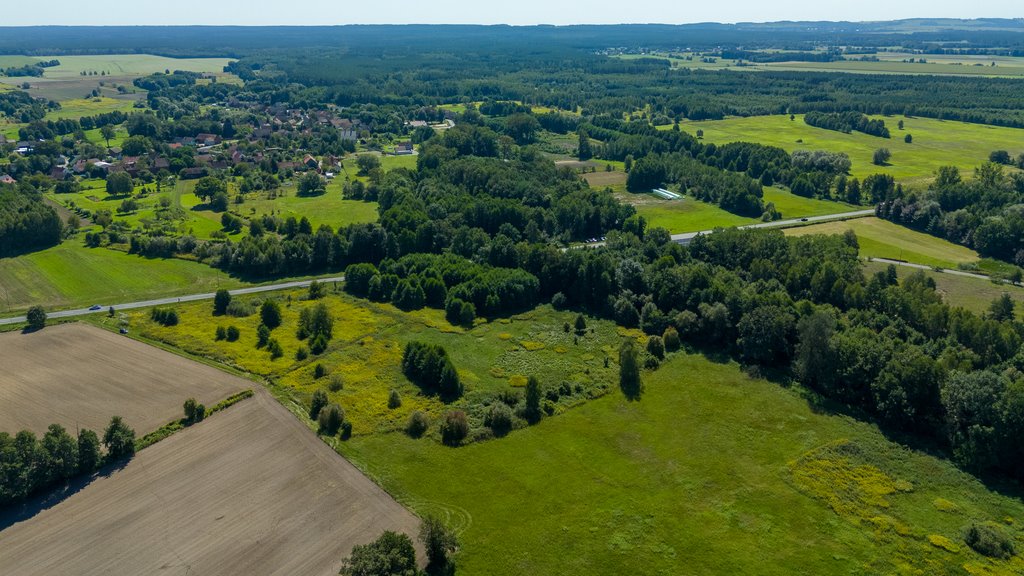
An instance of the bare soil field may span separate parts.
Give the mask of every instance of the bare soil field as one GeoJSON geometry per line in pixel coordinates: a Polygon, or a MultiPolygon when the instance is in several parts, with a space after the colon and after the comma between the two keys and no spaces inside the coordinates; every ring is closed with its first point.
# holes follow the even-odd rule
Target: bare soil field
{"type": "Polygon", "coordinates": [[[182,415],[182,404],[190,396],[209,406],[236,392],[255,387],[252,382],[128,338],[85,324],[77,323],[51,326],[37,332],[25,334],[14,332],[0,334],[0,430],[12,434],[25,428],[41,435],[51,423],[60,423],[74,435],[76,428],[91,428],[100,434],[113,415],[120,415],[141,436],[182,415]]]}
{"type": "MultiPolygon", "coordinates": [[[[336,574],[353,545],[369,542],[388,529],[415,536],[420,521],[312,433],[260,387],[255,396],[142,451],[122,469],[99,478],[72,496],[24,521],[14,523],[0,515],[0,551],[0,564],[4,573],[32,576],[135,574],[202,575],[240,574],[321,575],[336,574]]],[[[423,549],[417,548],[418,558],[423,561],[423,549]]]]}

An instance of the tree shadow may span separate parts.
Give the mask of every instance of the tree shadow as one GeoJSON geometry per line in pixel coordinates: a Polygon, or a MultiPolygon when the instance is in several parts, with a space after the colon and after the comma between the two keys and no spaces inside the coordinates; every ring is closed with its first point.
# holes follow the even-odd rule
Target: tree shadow
{"type": "Polygon", "coordinates": [[[57,505],[80,492],[97,479],[109,477],[121,470],[129,463],[131,459],[124,459],[112,464],[108,464],[92,474],[75,477],[62,487],[55,488],[47,492],[30,497],[26,501],[10,505],[0,510],[0,532],[16,524],[29,520],[38,514],[57,505]]]}

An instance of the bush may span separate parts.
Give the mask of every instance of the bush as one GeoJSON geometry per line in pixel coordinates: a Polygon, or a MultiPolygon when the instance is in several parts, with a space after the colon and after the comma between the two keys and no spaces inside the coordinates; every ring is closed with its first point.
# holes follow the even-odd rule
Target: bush
{"type": "Polygon", "coordinates": [[[214,315],[222,315],[226,313],[230,304],[231,304],[232,298],[228,290],[224,289],[218,289],[215,295],[214,302],[214,315]]]}
{"type": "Polygon", "coordinates": [[[651,355],[659,360],[663,359],[665,355],[665,346],[661,337],[657,336],[650,336],[647,342],[646,349],[651,355]]]}
{"type": "Polygon", "coordinates": [[[530,376],[527,382],[525,398],[525,407],[523,413],[524,418],[531,423],[535,423],[541,419],[541,394],[539,381],[535,376],[530,376]]]}
{"type": "Polygon", "coordinates": [[[312,395],[309,413],[310,418],[317,421],[321,411],[328,403],[328,398],[326,394],[323,390],[318,389],[312,395]]]}
{"type": "Polygon", "coordinates": [[[179,318],[175,309],[168,309],[154,308],[151,312],[151,319],[156,322],[166,327],[174,326],[179,323],[179,318]]]}
{"type": "Polygon", "coordinates": [[[32,306],[27,313],[28,328],[31,330],[38,330],[44,328],[47,316],[44,310],[41,306],[32,306]]]}
{"type": "Polygon", "coordinates": [[[668,327],[663,334],[662,339],[664,343],[665,352],[674,352],[679,350],[681,346],[681,341],[678,333],[676,329],[672,327],[668,327]]]}
{"type": "Polygon", "coordinates": [[[429,426],[429,419],[424,412],[418,410],[413,412],[410,416],[405,429],[406,432],[410,437],[417,438],[421,437],[427,430],[429,426]]]}
{"type": "Polygon", "coordinates": [[[431,516],[426,516],[421,523],[419,538],[424,547],[428,562],[428,571],[433,574],[447,573],[450,571],[451,555],[458,547],[457,539],[455,533],[451,530],[438,518],[431,516]]]}
{"type": "Polygon", "coordinates": [[[240,330],[236,326],[232,325],[227,327],[226,332],[226,341],[233,342],[238,340],[240,336],[240,330]]]}
{"type": "Polygon", "coordinates": [[[328,338],[323,334],[319,334],[310,341],[310,350],[313,354],[318,355],[323,353],[327,349],[328,343],[328,338]]]}
{"type": "Polygon", "coordinates": [[[122,418],[118,416],[113,416],[104,434],[103,439],[103,443],[107,450],[107,456],[110,461],[115,461],[132,456],[135,452],[135,431],[125,424],[122,418]]]}
{"type": "Polygon", "coordinates": [[[275,300],[265,300],[261,306],[260,313],[263,326],[264,325],[271,330],[281,325],[281,314],[280,307],[275,300]]]}
{"type": "Polygon", "coordinates": [[[183,406],[183,410],[186,422],[191,422],[195,421],[196,410],[198,405],[198,403],[195,398],[188,398],[185,402],[183,406]]]}
{"type": "Polygon", "coordinates": [[[345,420],[345,413],[337,403],[331,403],[322,408],[319,412],[317,420],[319,428],[318,433],[331,436],[337,434],[345,420]]]}
{"type": "Polygon", "coordinates": [[[401,406],[402,402],[400,394],[397,390],[391,390],[389,394],[388,401],[387,405],[389,409],[395,409],[401,406]]]}
{"type": "Polygon", "coordinates": [[[415,550],[412,540],[406,535],[386,530],[378,539],[367,544],[353,546],[350,557],[343,562],[340,572],[341,576],[384,576],[417,574],[415,550]]]}
{"type": "Polygon", "coordinates": [[[553,307],[557,310],[564,310],[568,305],[568,300],[565,294],[561,292],[557,292],[552,298],[551,303],[553,307]]]}
{"type": "Polygon", "coordinates": [[[514,422],[512,411],[506,403],[498,402],[491,406],[486,419],[487,426],[490,427],[495,436],[505,436],[513,427],[514,422]]]}
{"type": "Polygon", "coordinates": [[[271,359],[276,359],[282,357],[284,353],[283,349],[279,342],[274,338],[270,338],[267,343],[267,348],[271,355],[271,359]]]}
{"type": "Polygon", "coordinates": [[[445,414],[440,426],[440,430],[443,443],[449,446],[457,446],[468,436],[469,430],[469,424],[465,412],[458,410],[453,410],[445,414]]]}
{"type": "Polygon", "coordinates": [[[331,376],[328,386],[328,389],[333,392],[337,392],[343,389],[344,385],[344,381],[343,377],[339,374],[335,374],[331,376]]]}
{"type": "Polygon", "coordinates": [[[267,345],[270,337],[270,330],[264,324],[260,324],[257,329],[257,348],[261,348],[267,345]]]}
{"type": "Polygon", "coordinates": [[[321,363],[317,363],[314,368],[314,378],[319,379],[323,377],[327,374],[327,370],[325,366],[321,363]]]}
{"type": "Polygon", "coordinates": [[[227,329],[223,326],[218,326],[215,331],[215,340],[218,341],[225,340],[227,337],[227,329]]]}
{"type": "Polygon", "coordinates": [[[297,361],[302,361],[307,358],[309,354],[309,350],[304,346],[301,346],[297,349],[295,357],[297,361]]]}
{"type": "Polygon", "coordinates": [[[251,315],[255,312],[254,306],[251,301],[245,301],[236,299],[232,299],[225,309],[227,315],[235,317],[247,317],[251,315]]]}
{"type": "Polygon", "coordinates": [[[873,154],[873,158],[872,162],[876,165],[882,166],[887,164],[891,157],[891,152],[886,148],[878,148],[873,154]]]}
{"type": "Polygon", "coordinates": [[[1015,550],[1012,538],[1000,527],[990,522],[980,523],[974,522],[964,530],[964,541],[977,552],[988,557],[1007,559],[1014,555],[1015,550]]]}

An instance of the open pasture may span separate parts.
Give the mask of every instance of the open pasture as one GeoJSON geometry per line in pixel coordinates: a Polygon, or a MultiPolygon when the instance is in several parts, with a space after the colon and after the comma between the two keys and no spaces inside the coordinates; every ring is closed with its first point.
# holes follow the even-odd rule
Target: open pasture
{"type": "Polygon", "coordinates": [[[807,125],[800,114],[791,121],[787,115],[740,117],[718,120],[680,123],[681,129],[693,134],[702,129],[704,141],[719,144],[740,141],[753,142],[780,147],[790,152],[797,150],[822,150],[847,153],[852,163],[851,174],[859,178],[878,173],[889,174],[904,184],[924,184],[932,180],[937,169],[946,165],[957,166],[965,177],[970,177],[975,167],[987,161],[990,153],[995,150],[1006,150],[1015,156],[1024,152],[1024,129],[1009,128],[925,118],[897,116],[872,116],[884,120],[893,137],[887,139],[856,132],[848,134],[807,125]],[[893,153],[887,166],[876,166],[871,161],[875,149],[886,147],[893,153]],[[904,142],[904,134],[912,134],[913,143],[904,142]],[[904,130],[897,129],[899,120],[904,120],[904,130]]]}
{"type": "MultiPolygon", "coordinates": [[[[646,219],[649,227],[662,227],[673,233],[678,233],[708,230],[720,227],[741,226],[760,222],[760,218],[749,218],[731,213],[714,205],[686,196],[681,200],[663,200],[651,194],[642,194],[620,193],[618,199],[635,205],[638,213],[646,219]]],[[[776,187],[765,187],[763,200],[766,204],[772,202],[785,219],[831,214],[857,210],[857,207],[845,203],[801,197],[776,187]]]]}
{"type": "Polygon", "coordinates": [[[9,316],[36,304],[50,309],[134,301],[172,295],[214,291],[218,288],[234,288],[244,284],[222,271],[197,262],[179,259],[150,259],[107,248],[86,248],[80,238],[72,238],[52,248],[0,260],[0,311],[9,316]]]}
{"type": "MultiPolygon", "coordinates": [[[[941,294],[945,302],[953,306],[959,306],[978,314],[987,313],[991,303],[1005,293],[1010,295],[1016,304],[1017,318],[1024,318],[1024,288],[1006,284],[996,284],[988,280],[967,277],[930,270],[920,270],[903,266],[896,266],[897,275],[902,279],[919,272],[935,280],[937,292],[941,294]]],[[[888,264],[882,262],[875,261],[864,263],[865,274],[873,274],[887,269],[888,264]]]]}
{"type": "Polygon", "coordinates": [[[124,468],[102,476],[61,502],[13,525],[0,521],[0,549],[5,573],[22,575],[197,574],[334,575],[354,545],[369,542],[385,530],[404,532],[415,538],[419,520],[320,440],[284,408],[260,389],[253,397],[138,453],[124,468]]]}
{"type": "Polygon", "coordinates": [[[184,400],[192,397],[209,406],[232,394],[253,387],[251,382],[145,344],[87,324],[75,323],[51,326],[33,333],[6,332],[0,335],[0,421],[3,431],[12,434],[25,428],[41,435],[50,423],[58,423],[72,431],[82,427],[101,431],[113,415],[120,415],[141,436],[180,416],[184,400]]]}
{"type": "Polygon", "coordinates": [[[640,401],[626,401],[618,391],[500,440],[453,449],[396,433],[356,437],[340,445],[340,451],[381,482],[386,489],[417,512],[445,511],[462,531],[459,572],[494,575],[733,574],[960,574],[966,565],[973,574],[1019,574],[1024,566],[1019,556],[1007,561],[988,560],[964,546],[960,530],[973,519],[1006,522],[1019,538],[1024,506],[1017,497],[1000,495],[947,462],[889,441],[874,426],[812,406],[797,390],[745,376],[736,365],[680,353],[645,377],[645,391],[640,401]],[[938,547],[949,540],[950,550],[938,547]]]}
{"type": "Polygon", "coordinates": [[[955,244],[943,239],[909,229],[876,217],[869,217],[854,220],[816,224],[808,226],[786,229],[785,234],[794,236],[812,234],[839,234],[851,229],[857,234],[860,256],[864,258],[874,257],[908,261],[913,263],[955,269],[959,264],[977,262],[981,257],[969,248],[955,244]]]}

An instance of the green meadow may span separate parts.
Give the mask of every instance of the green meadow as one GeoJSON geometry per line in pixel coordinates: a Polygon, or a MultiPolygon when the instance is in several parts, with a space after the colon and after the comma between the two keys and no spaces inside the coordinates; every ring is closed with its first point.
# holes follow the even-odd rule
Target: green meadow
{"type": "Polygon", "coordinates": [[[123,76],[130,75],[139,76],[177,70],[184,70],[202,73],[222,73],[225,66],[233,60],[225,58],[172,58],[147,54],[107,54],[103,55],[72,55],[28,57],[24,56],[0,56],[0,67],[22,66],[38,62],[58,59],[61,65],[45,69],[43,79],[31,78],[25,80],[36,81],[48,79],[67,80],[81,77],[82,72],[106,73],[107,76],[123,76]]]}
{"type": "MultiPolygon", "coordinates": [[[[1003,283],[998,285],[992,281],[927,270],[918,270],[908,267],[896,266],[897,275],[902,279],[914,273],[921,272],[935,281],[937,291],[943,296],[943,300],[951,305],[961,307],[978,314],[987,313],[992,302],[1004,294],[1009,294],[1016,304],[1017,318],[1024,318],[1024,288],[1003,283]]],[[[887,269],[888,265],[882,262],[870,261],[864,263],[865,273],[872,274],[887,269]]]]}
{"type": "Polygon", "coordinates": [[[18,312],[36,304],[48,309],[81,307],[96,304],[108,304],[215,290],[221,287],[233,288],[242,284],[220,271],[200,263],[177,259],[149,259],[106,248],[86,248],[79,239],[70,239],[55,247],[11,258],[0,259],[0,309],[5,314],[18,312]]]}
{"type": "Polygon", "coordinates": [[[860,256],[864,258],[884,258],[908,261],[912,263],[956,269],[960,264],[977,263],[981,256],[971,249],[925,233],[915,231],[876,217],[870,217],[838,222],[830,222],[801,227],[786,229],[785,234],[794,236],[812,234],[840,234],[848,230],[854,230],[858,239],[860,256]]]}
{"type": "Polygon", "coordinates": [[[874,426],[816,408],[798,390],[747,377],[734,365],[680,353],[646,377],[644,397],[631,403],[617,391],[503,439],[452,449],[428,440],[413,440],[399,433],[359,436],[338,445],[340,451],[416,513],[441,515],[460,531],[459,569],[462,573],[559,575],[648,574],[1019,574],[1024,565],[1019,556],[1007,562],[988,560],[964,546],[960,534],[966,524],[979,519],[1004,523],[1017,533],[1024,506],[1016,497],[999,495],[945,461],[888,441],[874,426]]]}
{"type": "Polygon", "coordinates": [[[856,132],[850,134],[808,126],[800,114],[793,121],[786,115],[739,117],[721,120],[680,123],[681,129],[693,134],[702,129],[704,141],[719,144],[738,141],[754,142],[780,147],[788,151],[820,149],[848,154],[852,163],[851,174],[859,178],[878,173],[889,174],[905,184],[922,184],[930,182],[939,166],[956,165],[969,178],[975,167],[987,161],[990,152],[1002,149],[1016,155],[1024,152],[1024,129],[1009,128],[924,118],[897,116],[874,116],[884,120],[892,135],[890,140],[856,132]],[[880,147],[888,148],[893,154],[888,166],[877,166],[872,163],[873,152],[880,147]],[[912,134],[913,143],[904,143],[904,134],[912,134]],[[897,123],[904,120],[904,130],[898,130],[897,123]]]}
{"type": "MultiPolygon", "coordinates": [[[[640,194],[620,193],[618,198],[635,205],[638,213],[646,218],[649,226],[666,228],[672,233],[690,232],[758,223],[760,219],[741,216],[726,211],[712,204],[706,203],[688,196],[681,200],[666,201],[651,194],[640,194]]],[[[846,203],[800,197],[785,190],[767,186],[764,190],[764,201],[774,203],[784,219],[823,215],[852,211],[861,208],[846,203]]]]}

